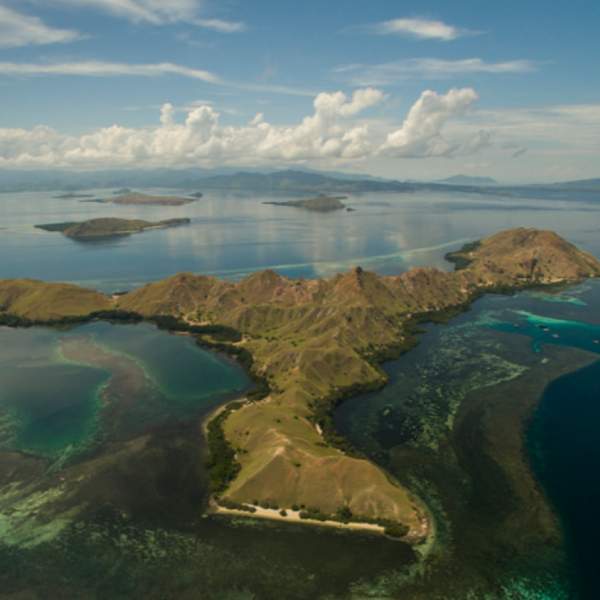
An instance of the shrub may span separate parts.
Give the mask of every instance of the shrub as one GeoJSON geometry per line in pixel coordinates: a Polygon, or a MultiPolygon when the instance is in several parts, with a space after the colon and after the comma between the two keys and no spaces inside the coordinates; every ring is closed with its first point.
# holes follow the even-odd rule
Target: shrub
{"type": "Polygon", "coordinates": [[[402,538],[406,536],[409,531],[409,527],[404,524],[400,523],[391,523],[386,525],[384,531],[385,535],[396,538],[402,538]]]}

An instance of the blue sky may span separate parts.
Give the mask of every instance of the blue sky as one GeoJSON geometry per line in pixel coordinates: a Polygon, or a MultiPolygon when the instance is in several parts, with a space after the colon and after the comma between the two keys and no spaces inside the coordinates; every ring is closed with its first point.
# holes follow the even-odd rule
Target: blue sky
{"type": "Polygon", "coordinates": [[[56,167],[86,169],[129,166],[199,166],[306,167],[362,172],[401,178],[434,178],[459,173],[494,176],[505,181],[555,180],[600,176],[600,79],[597,64],[600,53],[600,2],[474,2],[323,1],[81,0],[0,0],[0,168],[56,167]]]}

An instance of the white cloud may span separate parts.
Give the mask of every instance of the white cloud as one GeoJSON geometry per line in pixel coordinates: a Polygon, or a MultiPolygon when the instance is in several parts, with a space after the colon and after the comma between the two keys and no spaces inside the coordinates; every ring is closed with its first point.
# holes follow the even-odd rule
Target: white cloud
{"type": "Polygon", "coordinates": [[[42,45],[58,43],[66,43],[74,41],[82,37],[78,32],[70,30],[54,28],[47,25],[40,19],[36,17],[20,13],[5,6],[0,5],[0,47],[18,47],[32,45],[42,45]]]}
{"type": "MultiPolygon", "coordinates": [[[[443,95],[430,90],[424,91],[419,99],[411,108],[401,127],[397,130],[389,133],[385,142],[381,149],[382,153],[399,157],[416,157],[449,156],[457,153],[460,149],[460,145],[456,142],[451,142],[442,135],[443,126],[451,119],[463,115],[478,98],[477,92],[470,88],[454,89],[443,95]]],[[[470,140],[468,144],[474,143],[470,140]]]]}
{"type": "Polygon", "coordinates": [[[53,75],[72,76],[104,77],[111,76],[133,76],[154,77],[169,74],[173,74],[189,78],[198,79],[210,83],[220,83],[219,77],[205,70],[195,69],[171,63],[139,64],[116,63],[99,61],[84,61],[80,62],[52,63],[46,64],[0,62],[0,75],[21,76],[53,75]]]}
{"type": "Polygon", "coordinates": [[[153,25],[161,25],[177,23],[186,23],[215,30],[224,33],[233,33],[245,30],[245,25],[241,22],[218,19],[201,18],[199,14],[204,3],[199,0],[48,0],[55,4],[70,5],[77,8],[93,8],[136,23],[145,23],[153,25]]]}
{"type": "Polygon", "coordinates": [[[182,121],[177,118],[177,108],[170,104],[162,105],[159,126],[144,128],[131,128],[115,125],[78,136],[68,136],[43,126],[32,129],[0,129],[0,167],[9,168],[57,167],[74,168],[120,167],[129,166],[154,167],[160,166],[263,165],[315,162],[323,164],[364,159],[382,154],[406,157],[449,156],[460,151],[472,152],[490,141],[484,133],[469,145],[469,139],[450,140],[442,136],[442,130],[447,122],[463,114],[478,97],[472,89],[452,90],[442,96],[430,91],[424,92],[409,112],[401,128],[383,137],[363,116],[364,111],[382,103],[386,96],[379,90],[367,88],[356,90],[350,97],[341,92],[318,94],[313,103],[313,113],[294,125],[282,126],[270,124],[261,113],[243,126],[222,125],[220,113],[211,105],[192,106],[182,121]]]}
{"type": "Polygon", "coordinates": [[[482,74],[516,74],[530,72],[536,70],[536,63],[532,61],[523,59],[500,62],[487,62],[479,58],[452,60],[429,58],[414,58],[372,65],[360,64],[352,64],[339,66],[333,70],[350,81],[354,85],[373,85],[378,86],[389,85],[409,79],[443,79],[463,75],[482,74]]]}
{"type": "Polygon", "coordinates": [[[203,81],[212,84],[244,91],[310,97],[316,95],[313,91],[276,84],[228,81],[211,72],[204,70],[171,63],[135,64],[99,61],[66,62],[58,63],[26,63],[0,62],[0,76],[28,77],[37,76],[71,76],[94,77],[118,77],[122,76],[157,77],[165,75],[174,75],[203,81]]]}
{"type": "Polygon", "coordinates": [[[219,19],[194,19],[192,23],[205,28],[211,29],[223,33],[234,33],[243,31],[246,29],[246,25],[242,22],[238,21],[231,21],[219,19]]]}
{"type": "Polygon", "coordinates": [[[368,30],[381,35],[388,35],[392,34],[409,36],[421,39],[432,39],[446,41],[450,41],[467,34],[472,33],[465,30],[461,29],[438,20],[431,20],[420,18],[399,18],[381,22],[367,27],[368,30]]]}

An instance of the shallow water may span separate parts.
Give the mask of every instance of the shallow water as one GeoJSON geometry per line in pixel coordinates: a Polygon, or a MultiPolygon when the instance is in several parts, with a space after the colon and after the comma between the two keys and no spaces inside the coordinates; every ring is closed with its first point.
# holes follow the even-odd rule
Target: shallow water
{"type": "Polygon", "coordinates": [[[27,329],[0,328],[0,418],[3,425],[0,429],[0,447],[30,452],[52,457],[78,446],[89,446],[97,436],[123,438],[150,426],[156,426],[177,418],[188,418],[205,413],[228,397],[244,390],[248,385],[248,379],[240,367],[201,348],[190,338],[168,334],[150,325],[114,325],[98,322],[66,330],[37,328],[27,329]],[[113,389],[110,380],[120,377],[113,389]]]}

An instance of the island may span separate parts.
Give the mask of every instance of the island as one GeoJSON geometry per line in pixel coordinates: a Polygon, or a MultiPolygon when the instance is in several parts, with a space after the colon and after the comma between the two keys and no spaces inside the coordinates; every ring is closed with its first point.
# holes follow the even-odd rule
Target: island
{"type": "Polygon", "coordinates": [[[347,196],[332,196],[320,195],[312,198],[294,200],[283,202],[272,201],[262,203],[269,205],[282,206],[300,208],[311,211],[320,212],[328,212],[345,209],[348,207],[341,201],[347,199],[347,196]]]}
{"type": "Polygon", "coordinates": [[[153,195],[135,192],[118,195],[108,201],[112,203],[123,205],[148,205],[171,206],[179,206],[193,202],[196,198],[188,197],[153,195]]]}
{"type": "Polygon", "coordinates": [[[83,193],[79,193],[70,192],[66,193],[54,196],[55,199],[78,199],[93,198],[94,196],[90,194],[83,193]]]}
{"type": "Polygon", "coordinates": [[[189,218],[176,218],[153,222],[135,219],[105,218],[96,218],[82,222],[67,222],[36,225],[36,228],[50,232],[59,232],[72,239],[80,241],[88,241],[129,235],[151,229],[159,229],[186,225],[191,222],[189,218]]]}
{"type": "MultiPolygon", "coordinates": [[[[115,297],[73,285],[19,279],[0,282],[0,325],[66,324],[94,319],[146,320],[195,336],[200,344],[237,357],[257,383],[245,398],[220,408],[205,425],[210,457],[208,463],[214,512],[281,518],[289,515],[304,523],[336,522],[380,531],[418,545],[432,534],[435,524],[428,508],[411,489],[410,483],[393,480],[384,469],[354,450],[333,426],[333,410],[344,398],[386,385],[387,375],[379,366],[416,345],[418,323],[445,320],[466,309],[479,295],[574,283],[600,275],[600,261],[561,238],[556,232],[522,228],[504,231],[464,247],[450,256],[462,267],[450,273],[433,268],[415,268],[395,276],[381,276],[358,267],[328,279],[292,280],[269,270],[253,274],[237,283],[186,272],[115,297]]],[[[527,494],[536,494],[537,485],[524,463],[519,469],[527,480],[527,494]]],[[[522,440],[515,441],[514,459],[525,461],[522,440]]],[[[71,482],[70,467],[63,470],[64,481],[71,482]]],[[[75,486],[76,469],[72,482],[62,488],[70,490],[75,486]]]]}

